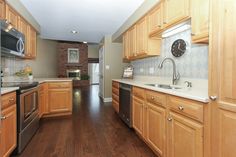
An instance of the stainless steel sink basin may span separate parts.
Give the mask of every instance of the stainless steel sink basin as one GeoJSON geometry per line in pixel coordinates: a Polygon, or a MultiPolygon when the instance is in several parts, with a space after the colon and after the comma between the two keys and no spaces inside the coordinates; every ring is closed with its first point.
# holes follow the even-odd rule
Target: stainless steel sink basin
{"type": "Polygon", "coordinates": [[[155,87],[166,89],[183,89],[181,87],[173,86],[174,85],[162,84],[146,84],[144,85],[155,87]]]}

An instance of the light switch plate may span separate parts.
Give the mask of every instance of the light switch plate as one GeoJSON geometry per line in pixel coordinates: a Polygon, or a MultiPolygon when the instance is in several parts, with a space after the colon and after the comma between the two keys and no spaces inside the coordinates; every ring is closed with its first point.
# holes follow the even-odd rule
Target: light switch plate
{"type": "Polygon", "coordinates": [[[111,68],[109,67],[111,66],[107,65],[105,66],[106,70],[109,70],[111,68]]]}

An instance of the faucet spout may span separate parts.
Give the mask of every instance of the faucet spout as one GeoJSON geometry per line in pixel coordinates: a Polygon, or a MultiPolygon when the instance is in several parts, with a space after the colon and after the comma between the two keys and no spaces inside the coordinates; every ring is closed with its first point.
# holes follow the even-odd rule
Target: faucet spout
{"type": "Polygon", "coordinates": [[[173,86],[174,84],[175,86],[180,78],[180,75],[178,71],[177,73],[175,61],[171,58],[165,58],[165,60],[164,58],[160,64],[159,64],[158,68],[160,69],[164,68],[163,67],[164,62],[168,60],[171,61],[171,62],[173,66],[173,71],[172,82],[173,86]]]}

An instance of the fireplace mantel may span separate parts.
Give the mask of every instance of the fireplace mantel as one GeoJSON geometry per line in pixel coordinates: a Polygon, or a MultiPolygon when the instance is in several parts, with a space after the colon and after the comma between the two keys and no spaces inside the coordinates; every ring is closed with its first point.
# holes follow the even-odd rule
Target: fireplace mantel
{"type": "Polygon", "coordinates": [[[77,63],[66,63],[65,66],[68,67],[82,67],[84,65],[77,63]]]}

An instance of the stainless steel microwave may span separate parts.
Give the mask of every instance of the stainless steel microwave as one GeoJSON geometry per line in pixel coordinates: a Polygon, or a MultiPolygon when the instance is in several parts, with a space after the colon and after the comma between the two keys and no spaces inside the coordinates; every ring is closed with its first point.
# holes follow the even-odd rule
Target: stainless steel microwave
{"type": "Polygon", "coordinates": [[[25,38],[24,34],[23,34],[17,30],[13,28],[11,24],[5,20],[0,20],[1,26],[1,48],[2,56],[9,56],[24,57],[25,47],[25,38]]]}

